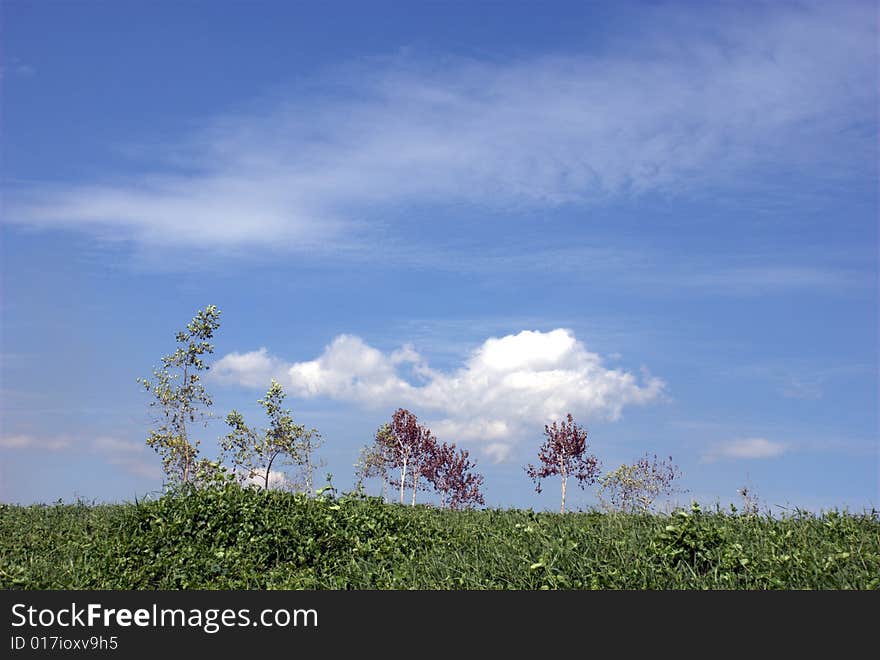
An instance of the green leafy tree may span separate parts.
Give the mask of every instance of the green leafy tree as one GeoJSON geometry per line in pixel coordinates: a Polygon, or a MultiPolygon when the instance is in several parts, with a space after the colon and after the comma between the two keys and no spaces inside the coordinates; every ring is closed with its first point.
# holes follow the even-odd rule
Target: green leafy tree
{"type": "Polygon", "coordinates": [[[623,464],[614,471],[600,477],[600,497],[606,506],[623,511],[648,513],[659,496],[670,495],[678,491],[673,482],[681,478],[681,473],[670,457],[661,460],[655,454],[652,458],[646,455],[631,465],[623,464]]]}
{"type": "Polygon", "coordinates": [[[736,492],[743,498],[743,514],[753,516],[758,514],[760,510],[760,503],[753,488],[746,485],[744,485],[736,492]]]}
{"type": "Polygon", "coordinates": [[[301,471],[306,493],[310,495],[315,494],[314,481],[314,474],[315,470],[325,466],[325,460],[315,458],[315,452],[323,445],[324,439],[315,428],[304,430],[302,436],[299,438],[297,446],[298,448],[296,456],[297,460],[297,465],[301,471]]]}
{"type": "Polygon", "coordinates": [[[373,442],[361,448],[355,467],[355,475],[357,479],[357,489],[361,489],[365,480],[371,478],[382,478],[382,499],[387,502],[387,496],[390,462],[394,440],[390,424],[385,423],[377,429],[373,442]]]}
{"type": "Polygon", "coordinates": [[[302,425],[295,423],[290,410],[282,407],[286,396],[281,385],[277,381],[272,380],[266,396],[258,402],[265,411],[269,421],[269,427],[261,431],[247,426],[242,415],[235,409],[228,414],[226,421],[232,431],[220,441],[224,457],[230,459],[235,473],[242,482],[250,482],[257,480],[268,490],[273,467],[283,464],[299,466],[305,474],[305,488],[308,493],[312,493],[313,451],[321,439],[316,429],[307,429],[302,425]]]}
{"type": "Polygon", "coordinates": [[[173,484],[199,483],[215,477],[218,468],[217,464],[198,458],[199,440],[191,437],[190,430],[194,424],[206,424],[210,416],[209,409],[213,402],[203,385],[199,374],[210,367],[204,363],[203,356],[213,353],[214,347],[211,340],[219,325],[220,311],[212,304],[198,312],[186,328],[176,334],[177,350],[161,359],[162,366],[153,370],[153,378],[139,378],[138,382],[154,397],[149,405],[154,414],[154,426],[145,442],[161,456],[166,477],[173,484]]]}

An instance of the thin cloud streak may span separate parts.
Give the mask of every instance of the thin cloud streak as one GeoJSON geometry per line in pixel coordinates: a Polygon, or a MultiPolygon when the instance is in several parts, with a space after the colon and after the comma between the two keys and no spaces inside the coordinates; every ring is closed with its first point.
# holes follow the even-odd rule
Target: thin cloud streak
{"type": "Polygon", "coordinates": [[[841,154],[864,150],[871,136],[853,135],[850,127],[868,123],[874,115],[873,21],[856,7],[809,6],[769,10],[760,24],[731,20],[719,35],[688,40],[688,47],[676,48],[672,40],[647,34],[642,52],[546,56],[499,63],[450,58],[441,64],[398,60],[374,60],[330,77],[324,90],[302,90],[295,101],[276,101],[272,108],[215,119],[173,151],[175,162],[162,174],[146,173],[134,181],[11,191],[5,220],[32,227],[61,227],[150,246],[202,246],[212,250],[246,246],[305,251],[320,243],[370,241],[404,206],[454,203],[504,210],[591,203],[652,192],[679,194],[704,185],[725,185],[739,175],[767,165],[836,169],[841,154]]]}
{"type": "Polygon", "coordinates": [[[161,478],[162,472],[156,462],[143,443],[124,440],[109,436],[99,436],[89,441],[77,440],[65,435],[43,435],[15,434],[0,437],[0,450],[23,452],[30,451],[67,452],[74,454],[90,453],[99,455],[109,464],[120,468],[132,475],[154,479],[161,478]]]}
{"type": "Polygon", "coordinates": [[[777,458],[788,451],[788,446],[784,443],[772,441],[762,438],[746,438],[718,444],[702,457],[702,462],[709,463],[724,460],[751,460],[777,458]]]}
{"type": "Polygon", "coordinates": [[[73,446],[71,439],[65,436],[60,436],[42,437],[25,434],[17,434],[13,435],[6,435],[0,438],[0,449],[13,450],[30,450],[61,451],[69,449],[73,446]]]}

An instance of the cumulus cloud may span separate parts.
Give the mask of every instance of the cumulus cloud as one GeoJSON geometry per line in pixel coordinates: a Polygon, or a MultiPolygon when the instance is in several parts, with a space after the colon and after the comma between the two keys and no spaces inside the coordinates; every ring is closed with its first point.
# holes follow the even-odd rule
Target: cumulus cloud
{"type": "Polygon", "coordinates": [[[729,184],[741,173],[770,162],[833,169],[841,157],[874,142],[862,134],[875,116],[876,97],[874,16],[870,4],[819,3],[792,6],[770,5],[742,14],[726,9],[678,12],[691,18],[681,21],[672,7],[647,19],[637,43],[589,54],[569,53],[490,61],[447,57],[443,62],[379,59],[320,76],[322,82],[262,105],[259,111],[213,118],[196,134],[173,139],[173,166],[143,171],[131,181],[9,191],[4,220],[40,227],[62,227],[149,244],[224,248],[254,245],[311,249],[332,238],[336,246],[367,219],[385,221],[403,204],[443,202],[505,208],[581,203],[655,191],[680,193],[701,182],[729,184]]]}
{"type": "Polygon", "coordinates": [[[607,368],[598,354],[588,351],[569,329],[557,329],[549,332],[527,331],[487,340],[470,354],[460,367],[448,373],[432,369],[411,345],[387,354],[352,335],[337,336],[315,360],[283,364],[279,359],[269,357],[265,349],[246,354],[232,353],[218,360],[212,369],[215,379],[259,388],[267,385],[265,364],[272,364],[275,377],[297,398],[324,397],[374,407],[408,406],[427,421],[436,434],[443,439],[481,441],[485,452],[497,461],[509,457],[512,444],[524,433],[572,411],[584,424],[597,419],[618,420],[625,406],[651,403],[663,397],[664,381],[645,373],[640,378],[625,370],[607,368]],[[402,369],[404,364],[412,368],[409,380],[402,369]]]}
{"type": "Polygon", "coordinates": [[[506,461],[511,458],[512,448],[510,444],[507,444],[498,442],[494,442],[486,445],[483,449],[485,453],[493,462],[498,463],[506,461]]]}
{"type": "Polygon", "coordinates": [[[775,458],[786,452],[788,448],[786,444],[772,441],[762,438],[740,439],[717,445],[703,457],[703,462],[713,462],[721,460],[741,460],[775,458]]]}
{"type": "Polygon", "coordinates": [[[212,376],[219,381],[235,382],[247,387],[267,387],[272,378],[276,378],[285,370],[282,362],[270,356],[266,348],[263,347],[257,350],[246,353],[231,352],[212,365],[212,376]]]}
{"type": "MultiPolygon", "coordinates": [[[[274,489],[287,490],[295,488],[295,483],[290,479],[286,473],[282,471],[270,470],[268,484],[269,489],[274,489]]],[[[258,486],[262,488],[265,484],[264,475],[253,474],[245,479],[245,484],[258,486]]]]}

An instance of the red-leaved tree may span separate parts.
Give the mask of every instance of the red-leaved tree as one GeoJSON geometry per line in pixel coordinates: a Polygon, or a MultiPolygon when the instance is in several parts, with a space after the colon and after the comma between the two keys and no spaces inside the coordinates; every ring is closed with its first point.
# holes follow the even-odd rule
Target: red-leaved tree
{"type": "Polygon", "coordinates": [[[391,433],[389,462],[391,467],[400,469],[399,485],[400,493],[400,503],[404,504],[404,493],[408,478],[412,486],[412,497],[411,504],[415,505],[417,491],[420,487],[420,477],[425,476],[429,466],[429,458],[436,444],[436,439],[428,428],[419,425],[416,416],[408,410],[400,408],[393,414],[390,426],[391,433]]]}
{"type": "Polygon", "coordinates": [[[575,423],[570,412],[565,421],[559,423],[555,421],[550,425],[545,425],[546,440],[539,449],[540,466],[529,464],[525,469],[530,478],[534,481],[536,493],[542,492],[541,480],[548,477],[559,475],[561,479],[561,503],[560,512],[564,514],[568,477],[574,477],[582,489],[588,484],[596,482],[600,468],[599,461],[595,456],[587,453],[587,431],[575,423]]]}
{"type": "Polygon", "coordinates": [[[484,480],[483,475],[471,471],[476,468],[476,464],[470,461],[468,450],[456,450],[455,444],[444,443],[440,445],[435,445],[429,455],[425,472],[428,479],[440,496],[442,509],[448,507],[455,509],[463,508],[476,504],[485,504],[480,488],[484,480]]]}

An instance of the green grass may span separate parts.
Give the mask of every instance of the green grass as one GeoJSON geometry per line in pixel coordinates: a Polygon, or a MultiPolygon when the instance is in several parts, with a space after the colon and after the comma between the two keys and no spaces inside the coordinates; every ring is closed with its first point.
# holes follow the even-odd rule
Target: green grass
{"type": "Polygon", "coordinates": [[[880,589],[880,518],[876,511],[859,515],[831,512],[817,516],[802,512],[779,518],[687,510],[668,515],[584,513],[556,514],[517,510],[444,511],[420,506],[413,508],[385,504],[373,497],[309,498],[282,492],[226,487],[120,505],[63,504],[27,507],[0,505],[0,588],[38,589],[696,589],[880,589]]]}

